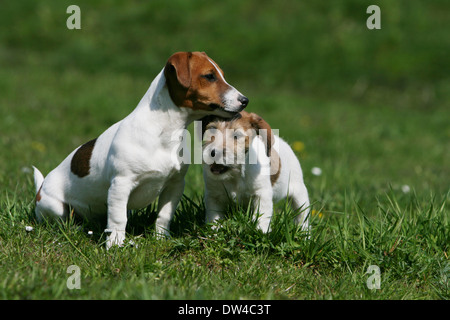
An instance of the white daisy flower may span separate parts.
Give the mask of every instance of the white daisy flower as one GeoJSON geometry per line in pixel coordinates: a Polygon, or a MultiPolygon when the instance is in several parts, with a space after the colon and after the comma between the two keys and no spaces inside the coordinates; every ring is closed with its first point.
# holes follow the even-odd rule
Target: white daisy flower
{"type": "Polygon", "coordinates": [[[316,176],[320,176],[322,173],[322,169],[318,167],[314,167],[311,169],[311,173],[316,176]]]}
{"type": "Polygon", "coordinates": [[[405,194],[410,192],[410,187],[407,185],[402,185],[401,188],[402,192],[405,193],[405,194]]]}

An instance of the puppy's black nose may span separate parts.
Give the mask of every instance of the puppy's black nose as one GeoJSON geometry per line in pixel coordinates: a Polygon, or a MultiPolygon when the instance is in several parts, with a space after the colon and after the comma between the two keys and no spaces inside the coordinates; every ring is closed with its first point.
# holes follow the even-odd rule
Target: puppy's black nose
{"type": "Polygon", "coordinates": [[[240,96],[238,99],[238,100],[241,104],[244,109],[248,104],[249,102],[249,99],[248,98],[244,96],[240,96]]]}

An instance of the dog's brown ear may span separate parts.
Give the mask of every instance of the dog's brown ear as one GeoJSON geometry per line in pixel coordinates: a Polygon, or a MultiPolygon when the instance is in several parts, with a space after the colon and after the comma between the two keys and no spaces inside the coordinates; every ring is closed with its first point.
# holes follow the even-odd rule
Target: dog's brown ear
{"type": "Polygon", "coordinates": [[[256,131],[258,135],[261,135],[261,130],[265,130],[266,136],[266,153],[269,158],[271,155],[271,149],[274,142],[274,139],[272,131],[270,125],[263,119],[258,115],[254,113],[250,113],[250,121],[252,126],[256,131]]]}
{"type": "Polygon", "coordinates": [[[184,88],[187,89],[190,85],[191,81],[190,72],[190,65],[189,61],[192,55],[192,52],[177,52],[170,57],[167,62],[165,67],[164,74],[167,80],[171,85],[175,81],[184,88]]]}

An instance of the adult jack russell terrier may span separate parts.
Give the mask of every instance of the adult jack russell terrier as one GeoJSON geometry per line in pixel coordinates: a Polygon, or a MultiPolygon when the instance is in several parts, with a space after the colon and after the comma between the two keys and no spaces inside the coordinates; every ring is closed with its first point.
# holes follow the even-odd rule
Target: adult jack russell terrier
{"type": "Polygon", "coordinates": [[[218,119],[212,116],[205,117],[202,121],[202,126],[204,138],[203,153],[203,173],[205,184],[205,194],[206,222],[210,223],[222,218],[230,199],[242,202],[246,207],[250,200],[260,214],[257,227],[264,232],[270,231],[270,223],[273,212],[273,201],[279,201],[288,197],[294,209],[300,211],[294,222],[301,224],[303,230],[309,230],[309,202],[307,189],[303,181],[302,169],[298,160],[291,148],[284,140],[273,134],[269,124],[256,114],[243,111],[230,120],[218,119]]]}
{"type": "Polygon", "coordinates": [[[122,120],[113,125],[98,137],[77,148],[57,167],[45,177],[34,167],[34,178],[36,189],[36,215],[39,221],[46,217],[66,218],[72,209],[77,215],[88,217],[107,213],[107,247],[123,244],[127,219],[127,210],[146,207],[159,196],[156,234],[168,235],[170,221],[184,190],[184,176],[189,166],[172,154],[180,148],[182,132],[192,121],[211,114],[229,118],[247,106],[249,100],[233,87],[226,82],[222,71],[217,64],[204,53],[196,52],[178,52],[171,56],[162,70],[153,81],[148,90],[132,113],[122,120]]]}

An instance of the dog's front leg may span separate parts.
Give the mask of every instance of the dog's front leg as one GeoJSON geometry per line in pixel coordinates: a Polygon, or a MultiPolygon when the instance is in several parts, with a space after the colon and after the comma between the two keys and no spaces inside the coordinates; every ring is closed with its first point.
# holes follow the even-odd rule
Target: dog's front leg
{"type": "Polygon", "coordinates": [[[183,178],[172,181],[164,188],[159,197],[158,204],[158,217],[156,221],[156,236],[159,238],[170,235],[169,231],[170,223],[172,219],[175,212],[177,206],[182,196],[184,189],[185,183],[183,178]]]}
{"type": "Polygon", "coordinates": [[[224,203],[223,195],[216,195],[212,194],[217,190],[208,190],[208,186],[205,191],[205,223],[212,223],[216,222],[224,217],[224,213],[226,209],[226,203],[224,203]]]}
{"type": "Polygon", "coordinates": [[[114,245],[122,246],[125,238],[125,232],[127,221],[127,205],[131,189],[131,185],[128,179],[116,177],[113,180],[108,191],[108,205],[107,228],[105,231],[107,233],[106,248],[108,249],[114,245]]]}
{"type": "Polygon", "coordinates": [[[273,212],[273,205],[272,194],[271,189],[267,189],[262,192],[258,192],[255,196],[253,200],[256,208],[259,213],[259,217],[257,225],[258,229],[259,229],[264,233],[270,232],[270,224],[273,212]]]}

